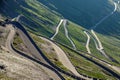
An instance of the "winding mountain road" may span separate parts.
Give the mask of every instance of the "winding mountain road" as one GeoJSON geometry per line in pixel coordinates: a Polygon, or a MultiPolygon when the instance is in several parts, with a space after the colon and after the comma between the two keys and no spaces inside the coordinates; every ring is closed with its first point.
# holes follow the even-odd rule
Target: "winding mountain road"
{"type": "Polygon", "coordinates": [[[88,35],[87,31],[84,31],[84,33],[85,33],[87,37],[86,48],[88,53],[91,54],[90,47],[89,49],[90,38],[89,33],[88,35]]]}
{"type": "Polygon", "coordinates": [[[95,41],[96,49],[101,52],[102,56],[103,55],[108,59],[110,59],[106,54],[103,47],[101,42],[97,36],[94,31],[95,28],[105,20],[115,13],[117,10],[117,5],[119,2],[120,1],[116,2],[118,3],[114,2],[114,6],[115,6],[113,11],[102,19],[97,23],[96,23],[94,27],[91,28],[91,32],[95,38],[97,40],[93,40],[95,41]]]}
{"type": "Polygon", "coordinates": [[[11,44],[14,38],[14,36],[16,32],[12,25],[7,25],[7,28],[9,28],[9,34],[6,41],[5,46],[8,50],[14,53],[17,53],[11,48],[11,44]]]}
{"type": "Polygon", "coordinates": [[[98,47],[100,50],[103,49],[102,43],[101,42],[95,33],[94,30],[91,30],[91,31],[98,43],[98,47]]]}
{"type": "Polygon", "coordinates": [[[58,34],[59,30],[60,27],[63,22],[64,29],[65,31],[65,35],[72,45],[74,50],[75,49],[76,51],[76,47],[74,43],[71,39],[68,34],[68,31],[66,27],[67,20],[65,19],[61,19],[56,29],[56,30],[55,34],[49,39],[53,40],[56,35],[58,34]]]}
{"type": "MultiPolygon", "coordinates": [[[[58,56],[60,60],[66,68],[68,68],[68,64],[70,65],[69,66],[70,68],[68,69],[72,69],[71,70],[74,74],[83,78],[84,79],[86,79],[86,77],[81,76],[75,69],[73,65],[71,63],[67,57],[64,53],[65,52],[62,52],[63,51],[58,48],[60,47],[56,47],[54,44],[55,47],[53,48],[58,49],[59,52],[60,50],[60,52],[58,53],[56,54],[60,56],[58,56]],[[65,61],[61,59],[64,59],[62,58],[67,59],[65,61]],[[59,53],[61,52],[62,54],[63,55],[59,54],[59,53]],[[68,63],[67,66],[65,63],[68,63]]],[[[75,48],[75,46],[71,39],[69,38],[68,33],[66,26],[66,20],[61,19],[61,20],[58,25],[56,29],[56,30],[55,34],[49,39],[53,40],[56,35],[58,34],[60,25],[63,23],[64,24],[65,34],[66,36],[69,40],[73,46],[74,50],[75,48]]],[[[103,19],[97,23],[91,31],[95,37],[98,42],[99,46],[98,48],[99,50],[103,50],[102,44],[101,43],[96,34],[95,34],[93,29],[97,27],[95,26],[98,26],[101,22],[102,24],[102,20],[103,21],[109,17],[109,16],[115,12],[117,8],[116,9],[116,5],[114,2],[115,7],[114,11],[109,15],[105,17],[103,18],[105,19],[103,19]]],[[[90,52],[91,53],[89,48],[90,36],[89,38],[88,34],[84,33],[87,35],[88,39],[86,45],[86,47],[89,53],[90,52]]],[[[30,43],[26,41],[28,40],[23,37],[27,36],[24,34],[19,30],[17,31],[22,35],[20,36],[24,38],[25,41],[26,39],[25,43],[29,43],[28,44],[30,43]]],[[[35,58],[42,60],[43,60],[44,63],[44,59],[37,57],[39,56],[39,52],[38,55],[36,55],[32,54],[36,57],[35,58]]],[[[31,47],[31,43],[30,45],[27,46],[32,48],[30,48],[31,50],[32,52],[34,48],[33,47],[35,46],[31,47]]],[[[55,80],[60,80],[60,78],[56,77],[57,78],[59,78],[55,80]]],[[[46,61],[45,62],[46,64],[46,61]]]]}
{"type": "Polygon", "coordinates": [[[63,22],[63,19],[61,19],[57,27],[56,26],[56,30],[55,34],[49,39],[53,40],[56,35],[58,34],[59,30],[60,27],[63,22]]]}
{"type": "MultiPolygon", "coordinates": [[[[18,54],[13,50],[12,51],[11,44],[12,43],[15,33],[15,29],[14,28],[10,28],[10,32],[7,39],[6,45],[8,49],[14,53],[18,54]]],[[[53,79],[57,80],[61,80],[61,78],[51,70],[41,65],[42,68],[47,72],[48,72],[48,73],[53,79]],[[49,73],[49,71],[50,71],[50,72],[49,73]]],[[[19,25],[19,29],[20,28],[19,24],[13,23],[11,24],[15,24],[13,25],[18,27],[19,25]]],[[[21,31],[23,31],[23,32],[21,32],[25,34],[22,34],[28,36],[24,33],[24,31],[24,30],[21,29],[21,31]]],[[[28,37],[26,38],[30,39],[28,37]]],[[[35,54],[37,53],[32,53],[35,54]]],[[[87,80],[89,80],[88,78],[87,80]]],[[[13,26],[12,25],[12,27],[13,27],[13,26]]],[[[31,43],[30,42],[30,44],[31,44],[31,43]]],[[[74,67],[74,66],[73,65],[73,67],[74,67]]],[[[117,68],[116,67],[116,69],[117,69],[117,68]]],[[[86,77],[85,78],[86,80],[86,77]]]]}
{"type": "MultiPolygon", "coordinates": [[[[15,28],[11,25],[8,26],[8,27],[10,31],[6,41],[6,45],[5,45],[8,50],[12,52],[10,53],[12,53],[19,54],[17,53],[12,49],[11,44],[13,42],[14,36],[16,32],[15,28]]],[[[61,78],[54,72],[48,68],[41,65],[40,65],[43,70],[45,70],[50,77],[56,80],[61,80],[61,78]]],[[[30,43],[28,42],[30,42],[24,33],[22,31],[18,33],[21,34],[24,38],[26,42],[27,40],[27,43],[26,43],[30,48],[32,44],[30,43]]],[[[34,47],[32,47],[33,49],[32,48],[33,52],[32,50],[33,54],[35,54],[36,54],[37,50],[36,52],[36,48],[35,50],[34,47]]],[[[41,59],[39,53],[36,57],[38,60],[39,58],[41,62],[41,59]],[[38,56],[38,57],[37,58],[37,56],[38,56]]],[[[28,49],[29,49],[29,48],[28,47],[28,49]]],[[[36,55],[34,55],[34,56],[35,56],[36,55]]],[[[45,63],[46,63],[46,62],[45,61],[45,63]]]]}
{"type": "Polygon", "coordinates": [[[99,44],[95,46],[97,46],[97,50],[100,51],[102,55],[104,55],[108,60],[109,58],[104,51],[104,49],[101,42],[95,33],[94,30],[91,30],[92,33],[98,43],[99,44]]]}
{"type": "MultiPolygon", "coordinates": [[[[106,19],[113,14],[114,14],[115,11],[116,13],[117,7],[117,3],[115,1],[114,4],[114,10],[109,14],[103,18],[97,23],[95,24],[96,25],[91,28],[91,32],[95,38],[94,40],[96,47],[96,49],[102,53],[105,57],[109,59],[109,58],[106,54],[103,49],[104,49],[101,42],[97,36],[94,31],[94,29],[106,19]],[[95,39],[96,39],[96,40],[95,41],[95,39]]],[[[86,48],[89,54],[90,52],[91,54],[89,46],[90,40],[90,38],[89,33],[88,35],[86,31],[83,32],[86,34],[88,39],[86,43],[86,48]]],[[[118,2],[119,5],[119,0],[118,2]]]]}
{"type": "MultiPolygon", "coordinates": [[[[47,41],[52,44],[53,48],[54,48],[59,59],[62,64],[75,75],[83,79],[88,80],[92,80],[92,79],[79,74],[76,70],[75,68],[70,61],[62,49],[56,45],[56,44],[49,40],[45,38],[41,37],[39,38],[41,38],[46,41],[47,41]]],[[[31,39],[30,41],[31,37],[30,39],[29,36],[25,30],[21,28],[23,27],[19,24],[13,24],[16,25],[18,27],[17,30],[17,31],[19,34],[21,38],[24,42],[24,45],[25,43],[27,47],[30,51],[34,57],[36,59],[40,60],[45,63],[47,64],[47,63],[43,58],[43,57],[39,55],[39,53],[36,48],[32,43],[31,45],[31,39]]],[[[59,30],[60,25],[62,24],[64,20],[62,18],[58,26],[56,31],[57,31],[54,36],[53,38],[56,36],[59,30]]],[[[20,16],[18,16],[17,19],[19,21],[20,16]]],[[[50,74],[52,75],[51,72],[50,74]]],[[[54,79],[57,80],[59,79],[54,79]]],[[[66,26],[66,23],[65,24],[66,26]]]]}
{"type": "Polygon", "coordinates": [[[43,70],[45,70],[50,77],[56,80],[66,80],[58,73],[61,72],[64,74],[66,74],[77,79],[88,80],[92,80],[92,78],[89,78],[85,76],[81,75],[77,72],[75,68],[71,63],[67,57],[62,50],[63,49],[61,49],[54,44],[55,45],[53,45],[57,53],[59,58],[62,62],[65,66],[66,65],[65,67],[69,68],[73,73],[74,74],[70,74],[64,71],[62,71],[54,66],[52,65],[51,67],[51,64],[49,64],[48,60],[45,58],[39,50],[34,43],[34,41],[32,41],[32,39],[27,32],[23,27],[23,26],[18,23],[18,22],[13,21],[8,24],[14,25],[9,27],[10,31],[10,32],[8,36],[6,44],[6,48],[11,51],[11,52],[16,54],[20,54],[23,56],[24,56],[30,59],[36,62],[37,59],[37,63],[39,61],[43,63],[39,63],[42,65],[40,65],[43,70]],[[23,54],[25,53],[23,51],[22,55],[21,53],[16,53],[19,52],[14,49],[13,48],[11,45],[13,41],[15,33],[17,32],[15,31],[17,31],[24,43],[30,51],[32,55],[33,58],[34,56],[34,59],[29,57],[23,54]],[[54,71],[56,70],[59,72],[54,71]],[[46,65],[48,66],[45,66],[46,65]]]}
{"type": "Polygon", "coordinates": [[[117,5],[119,4],[119,0],[116,4],[116,2],[114,2],[114,6],[115,6],[114,10],[112,14],[117,11],[117,5]]]}
{"type": "Polygon", "coordinates": [[[65,34],[67,38],[70,42],[72,45],[74,50],[76,50],[76,47],[74,43],[71,39],[68,34],[68,31],[66,27],[68,27],[66,25],[67,21],[68,20],[64,19],[63,24],[65,32],[65,34]]]}
{"type": "Polygon", "coordinates": [[[85,77],[82,75],[80,75],[72,64],[68,58],[65,52],[59,47],[54,43],[51,41],[45,38],[41,37],[40,36],[41,39],[50,43],[54,49],[60,62],[69,70],[74,74],[77,76],[78,76],[86,80],[93,80],[90,78],[85,77]]]}
{"type": "MultiPolygon", "coordinates": [[[[99,24],[100,24],[109,17],[114,14],[114,12],[118,11],[117,10],[117,4],[118,3],[114,2],[114,10],[109,14],[103,18],[98,22],[95,24],[96,25],[90,28],[94,30],[99,24]]],[[[118,2],[119,4],[119,1],[118,2]]]]}

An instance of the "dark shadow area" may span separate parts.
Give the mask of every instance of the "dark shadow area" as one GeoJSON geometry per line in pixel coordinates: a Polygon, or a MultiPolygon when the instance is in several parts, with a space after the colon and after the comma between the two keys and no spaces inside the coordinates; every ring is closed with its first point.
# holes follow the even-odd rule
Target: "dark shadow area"
{"type": "Polygon", "coordinates": [[[52,10],[56,10],[54,11],[58,12],[63,15],[63,16],[71,21],[72,21],[88,29],[93,26],[101,19],[106,15],[111,12],[114,8],[114,6],[112,6],[108,0],[91,0],[93,1],[89,0],[70,0],[72,1],[68,0],[59,0],[61,1],[57,0],[40,0],[38,1],[42,3],[52,10]]]}
{"type": "Polygon", "coordinates": [[[95,31],[101,34],[115,37],[119,39],[120,39],[120,22],[119,24],[120,18],[120,12],[117,12],[116,10],[116,12],[104,21],[99,25],[97,26],[99,27],[96,27],[95,31]]]}
{"type": "MultiPolygon", "coordinates": [[[[53,10],[62,14],[65,18],[78,24],[87,29],[91,29],[89,28],[92,27],[98,22],[114,10],[114,4],[110,3],[109,0],[91,0],[93,1],[87,0],[70,0],[72,1],[67,0],[63,1],[55,0],[38,0],[41,4],[42,2],[44,6],[45,4],[49,9],[48,10],[52,12],[53,10]]],[[[23,7],[30,9],[34,12],[37,12],[37,10],[30,6],[23,0],[0,0],[0,13],[7,17],[8,18],[13,18],[19,15],[20,14],[26,15],[29,20],[31,15],[33,19],[34,16],[34,20],[36,20],[44,24],[54,25],[48,21],[41,20],[41,19],[25,10],[23,7]],[[11,5],[12,4],[14,5],[11,5]]],[[[110,18],[106,20],[99,25],[98,26],[95,30],[97,32],[104,35],[108,35],[113,36],[119,39],[120,39],[120,29],[119,24],[120,26],[119,20],[120,22],[120,17],[119,12],[117,12],[111,16],[110,17],[110,18]]],[[[39,31],[41,27],[42,30],[43,28],[43,27],[34,21],[33,22],[35,23],[39,25],[39,26],[30,25],[30,24],[25,22],[25,24],[29,25],[33,28],[39,27],[39,31]]],[[[47,32],[43,32],[49,34],[51,33],[48,30],[47,32]]],[[[53,14],[55,14],[54,12],[53,14]]],[[[52,22],[54,22],[53,20],[52,22]]],[[[51,36],[50,34],[49,36],[51,36]]]]}
{"type": "MultiPolygon", "coordinates": [[[[40,23],[42,23],[40,24],[39,24],[31,19],[24,16],[20,17],[19,22],[23,25],[31,30],[32,30],[39,33],[40,31],[42,35],[46,35],[46,34],[50,36],[53,34],[47,30],[46,29],[43,25],[40,25],[43,24],[47,26],[49,24],[50,26],[48,27],[53,26],[53,24],[47,22],[49,21],[46,21],[46,22],[39,18],[33,14],[29,14],[28,12],[28,15],[33,17],[40,23]]],[[[27,13],[27,12],[26,11],[26,13],[27,13]]],[[[54,26],[55,26],[56,25],[54,25],[54,26]]]]}

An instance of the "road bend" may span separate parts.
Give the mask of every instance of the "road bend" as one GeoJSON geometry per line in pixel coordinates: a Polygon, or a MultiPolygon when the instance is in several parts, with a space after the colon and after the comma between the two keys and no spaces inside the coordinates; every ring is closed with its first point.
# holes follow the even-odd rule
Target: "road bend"
{"type": "Polygon", "coordinates": [[[45,41],[49,42],[51,44],[55,51],[60,62],[69,70],[74,74],[77,76],[78,76],[86,80],[92,80],[92,78],[89,78],[79,74],[77,71],[68,58],[66,54],[61,48],[51,41],[43,37],[38,37],[45,41]]]}
{"type": "Polygon", "coordinates": [[[74,43],[70,37],[69,37],[68,33],[67,26],[66,27],[67,20],[64,19],[63,24],[65,32],[65,35],[72,45],[74,50],[76,50],[76,47],[74,43]]]}
{"type": "Polygon", "coordinates": [[[57,27],[56,26],[56,30],[55,34],[49,39],[53,40],[56,35],[58,34],[59,30],[60,27],[63,22],[63,19],[61,19],[57,27]]]}
{"type": "MultiPolygon", "coordinates": [[[[11,46],[12,41],[13,43],[14,36],[16,32],[15,28],[11,25],[8,26],[8,27],[10,31],[6,41],[6,44],[5,45],[8,50],[12,53],[19,54],[15,52],[11,46]]],[[[42,69],[46,71],[50,77],[56,80],[61,80],[61,78],[53,71],[49,69],[48,68],[41,65],[40,65],[42,69]]],[[[29,41],[25,35],[19,30],[18,29],[19,33],[20,34],[21,34],[23,38],[24,36],[24,41],[28,43],[25,44],[29,45],[27,47],[29,46],[28,50],[29,49],[34,48],[32,49],[33,51],[32,50],[33,54],[34,54],[38,53],[34,47],[29,47],[32,46],[30,42],[29,44],[29,41]],[[25,39],[26,39],[26,40],[25,41],[25,39]]],[[[36,54],[38,55],[34,55],[38,60],[39,58],[41,62],[42,61],[46,63],[46,62],[41,59],[40,55],[36,54]],[[37,56],[38,56],[38,57],[37,58],[37,56]]]]}
{"type": "MultiPolygon", "coordinates": [[[[101,42],[95,33],[94,30],[91,30],[92,33],[98,43],[97,48],[98,51],[101,52],[102,55],[108,59],[109,59],[109,55],[108,57],[104,51],[104,49],[101,42]]],[[[97,43],[96,42],[96,44],[97,44],[97,43]]]]}
{"type": "Polygon", "coordinates": [[[90,38],[89,34],[85,31],[83,32],[85,33],[87,37],[86,48],[88,53],[91,54],[91,52],[89,46],[90,42],[90,38]]]}
{"type": "MultiPolygon", "coordinates": [[[[41,51],[37,46],[33,40],[29,35],[25,29],[20,23],[14,21],[10,23],[13,24],[16,28],[17,26],[17,30],[21,38],[24,42],[27,47],[31,52],[34,58],[35,59],[36,59],[45,64],[46,65],[50,66],[50,68],[51,66],[52,70],[50,70],[51,69],[47,69],[50,71],[47,72],[52,71],[53,72],[50,73],[49,73],[53,79],[58,80],[62,80],[60,79],[64,80],[65,79],[61,76],[63,75],[60,75],[59,71],[60,72],[67,75],[79,80],[92,80],[92,79],[87,77],[83,75],[84,76],[77,74],[77,71],[75,75],[67,72],[59,68],[52,63],[50,61],[41,51]],[[54,72],[55,71],[57,71],[57,74],[54,73],[54,72]],[[59,72],[59,77],[58,75],[59,72]]],[[[10,42],[9,45],[11,44],[10,42]]]]}
{"type": "Polygon", "coordinates": [[[116,4],[116,2],[114,2],[114,10],[109,14],[102,19],[97,23],[96,23],[94,27],[91,28],[91,32],[95,38],[97,40],[93,40],[95,41],[96,48],[100,53],[101,51],[102,56],[103,55],[108,59],[110,59],[105,52],[101,42],[97,36],[94,31],[95,28],[104,21],[112,15],[117,11],[117,5],[119,4],[119,0],[116,4]],[[97,45],[97,43],[98,43],[98,44],[97,45]]]}
{"type": "Polygon", "coordinates": [[[100,20],[100,21],[95,24],[95,26],[94,26],[90,29],[94,29],[105,20],[115,13],[117,10],[117,4],[119,4],[119,0],[116,4],[116,2],[114,2],[114,10],[106,16],[100,20]]]}

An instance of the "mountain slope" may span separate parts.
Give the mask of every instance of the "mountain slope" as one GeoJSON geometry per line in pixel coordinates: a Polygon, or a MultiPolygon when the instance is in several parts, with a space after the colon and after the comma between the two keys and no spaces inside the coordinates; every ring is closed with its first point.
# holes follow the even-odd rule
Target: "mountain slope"
{"type": "MultiPolygon", "coordinates": [[[[86,54],[87,50],[85,46],[87,40],[87,36],[84,34],[84,30],[88,31],[88,32],[90,31],[84,28],[89,28],[92,26],[104,17],[104,15],[106,15],[112,11],[113,11],[114,7],[112,1],[108,0],[102,0],[104,1],[98,0],[93,0],[91,3],[90,0],[80,0],[83,1],[78,3],[72,0],[70,1],[67,0],[63,2],[64,1],[50,0],[46,0],[47,2],[47,3],[39,0],[3,0],[2,4],[0,6],[0,13],[8,18],[14,18],[18,16],[19,15],[21,15],[19,21],[26,29],[28,31],[37,35],[49,38],[50,39],[54,34],[56,30],[56,28],[60,21],[63,15],[66,18],[71,19],[69,20],[67,20],[66,27],[66,28],[68,31],[69,40],[66,36],[66,31],[64,27],[64,24],[61,24],[58,33],[54,39],[52,40],[59,44],[62,44],[68,47],[73,49],[73,46],[70,41],[71,40],[76,47],[76,51],[79,51],[86,54]],[[69,9],[64,11],[69,11],[64,14],[61,12],[59,11],[62,11],[63,7],[67,7],[65,8],[69,9]],[[48,1],[50,5],[56,9],[52,9],[51,9],[47,7],[47,5],[48,7],[48,1]],[[78,25],[70,21],[71,20],[73,21],[77,23],[76,21],[80,22],[80,25],[78,25]],[[80,16],[81,18],[77,17],[75,18],[74,16],[81,14],[80,16]],[[78,7],[72,6],[73,4],[71,3],[75,3],[77,6],[78,7]],[[53,10],[55,10],[57,11],[61,13],[63,14],[61,15],[53,10]],[[76,14],[74,13],[77,11],[81,11],[76,14]],[[69,5],[65,5],[66,2],[69,5]],[[71,13],[73,16],[72,16],[68,13],[71,13]],[[101,4],[96,4],[96,3],[100,3],[101,4]],[[86,4],[87,5],[82,5],[82,4],[86,4]],[[105,8],[105,11],[101,11],[104,10],[105,8]],[[97,12],[99,11],[100,13],[97,12]]],[[[74,62],[72,62],[75,66],[80,74],[83,74],[92,77],[103,79],[111,78],[106,71],[105,71],[95,64],[90,61],[86,60],[87,59],[79,55],[76,55],[76,52],[73,52],[65,47],[65,49],[63,48],[64,52],[65,50],[67,55],[68,52],[68,57],[74,62]],[[88,63],[87,65],[88,62],[91,66],[92,67],[87,67],[88,63]],[[96,70],[94,73],[94,68],[96,68],[96,70]],[[80,63],[79,64],[80,61],[84,61],[80,63]],[[101,70],[97,72],[96,73],[97,70],[101,70]],[[92,72],[94,74],[89,74],[92,72]],[[82,67],[81,65],[82,63],[82,67]],[[100,73],[100,77],[99,75],[100,73]]],[[[105,48],[105,50],[111,58],[115,59],[115,62],[113,62],[107,59],[102,55],[99,53],[100,52],[96,49],[93,38],[92,40],[91,38],[90,45],[91,54],[96,57],[100,59],[105,60],[112,64],[112,65],[116,65],[119,66],[119,60],[120,60],[118,55],[120,55],[120,50],[119,45],[116,44],[118,43],[113,44],[108,42],[109,40],[109,36],[105,36],[98,33],[97,35],[98,35],[105,48]],[[114,47],[113,53],[111,53],[111,45],[113,50],[114,47]],[[101,38],[104,37],[104,39],[101,38]],[[117,51],[117,55],[116,53],[117,51]],[[117,56],[117,60],[116,58],[117,56]]],[[[114,42],[116,41],[116,37],[115,39],[114,36],[112,41],[114,42]]],[[[118,42],[119,44],[119,40],[117,38],[118,42]]],[[[56,65],[59,63],[55,63],[56,65]]]]}
{"type": "MultiPolygon", "coordinates": [[[[116,1],[120,1],[118,0],[91,0],[93,1],[87,0],[70,0],[72,1],[66,0],[60,0],[62,1],[56,0],[38,0],[43,3],[47,6],[54,10],[58,11],[59,12],[66,18],[80,25],[85,28],[90,29],[92,27],[102,19],[108,15],[113,11],[115,7],[114,3],[115,1],[118,5],[120,4],[116,1]]],[[[109,18],[101,23],[101,24],[97,26],[96,31],[100,33],[109,35],[114,36],[119,36],[118,34],[120,33],[119,24],[120,26],[119,21],[119,12],[120,14],[119,6],[117,6],[117,9],[116,13],[108,17],[111,17],[109,18]],[[107,30],[109,31],[106,31],[107,30]]]]}
{"type": "Polygon", "coordinates": [[[80,24],[80,25],[85,27],[88,28],[92,27],[93,25],[103,17],[105,16],[103,15],[106,15],[114,9],[114,6],[112,6],[113,4],[109,1],[111,0],[91,0],[93,1],[87,0],[70,0],[72,1],[66,0],[60,0],[62,1],[54,0],[39,0],[39,1],[44,3],[44,4],[57,11],[61,13],[64,17],[69,19],[70,20],[74,21],[76,23],[80,24]]]}
{"type": "Polygon", "coordinates": [[[55,24],[56,26],[59,21],[59,17],[57,16],[61,16],[59,14],[54,12],[51,10],[50,10],[46,7],[36,0],[28,0],[30,1],[26,0],[25,1],[23,0],[3,0],[2,4],[0,6],[1,6],[0,9],[1,14],[10,18],[12,18],[16,17],[21,14],[25,16],[26,17],[22,17],[20,21],[26,26],[27,26],[31,29],[37,32],[39,31],[42,34],[46,36],[51,36],[51,35],[53,32],[52,28],[54,28],[55,24]],[[9,5],[12,4],[14,5],[9,5]],[[33,3],[34,1],[34,5],[33,3]]]}

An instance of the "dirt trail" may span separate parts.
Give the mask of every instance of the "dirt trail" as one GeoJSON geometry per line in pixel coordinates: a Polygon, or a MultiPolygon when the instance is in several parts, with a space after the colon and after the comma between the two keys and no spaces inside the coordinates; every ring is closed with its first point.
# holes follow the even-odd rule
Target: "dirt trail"
{"type": "Polygon", "coordinates": [[[11,47],[11,44],[13,40],[14,36],[16,32],[12,25],[7,25],[7,29],[8,27],[10,31],[6,41],[5,47],[11,51],[12,52],[14,52],[11,47]]]}
{"type": "Polygon", "coordinates": [[[105,57],[109,59],[109,57],[108,57],[103,49],[104,49],[101,42],[97,36],[94,31],[95,28],[105,20],[115,13],[117,10],[117,5],[119,4],[119,0],[116,4],[116,2],[114,2],[114,10],[109,14],[102,18],[99,22],[95,24],[96,25],[91,28],[91,32],[95,38],[97,40],[93,40],[95,41],[96,49],[102,53],[105,57]],[[98,45],[97,43],[98,41],[98,45]]]}
{"type": "Polygon", "coordinates": [[[94,25],[96,26],[94,26],[90,29],[94,29],[105,20],[115,13],[117,10],[117,5],[119,4],[119,0],[116,4],[116,2],[114,2],[114,10],[110,13],[104,17],[98,22],[94,25]]]}
{"type": "Polygon", "coordinates": [[[96,47],[98,51],[100,51],[102,55],[108,59],[109,59],[109,56],[105,54],[107,53],[104,52],[104,49],[101,42],[95,33],[94,30],[91,30],[92,33],[98,43],[99,44],[96,43],[94,44],[97,44],[97,47],[96,47]]]}
{"type": "Polygon", "coordinates": [[[81,75],[77,72],[75,68],[72,64],[63,50],[54,43],[47,39],[42,37],[40,37],[41,39],[50,43],[54,49],[57,55],[60,62],[69,70],[77,76],[81,77],[82,78],[88,80],[92,80],[81,75]]]}
{"type": "Polygon", "coordinates": [[[87,36],[88,40],[87,38],[86,47],[86,48],[89,54],[91,54],[90,47],[89,49],[90,38],[89,34],[85,31],[84,32],[87,36]]]}
{"type": "MultiPolygon", "coordinates": [[[[14,38],[15,32],[16,32],[13,26],[11,25],[8,26],[10,30],[10,32],[7,38],[6,44],[6,48],[10,50],[11,54],[12,53],[18,54],[11,48],[11,44],[14,38]]],[[[48,75],[52,78],[56,80],[61,80],[58,75],[51,70],[46,67],[45,67],[41,65],[40,66],[41,68],[46,71],[48,75]]],[[[28,40],[27,43],[28,42],[30,41],[27,39],[27,36],[26,38],[25,34],[20,34],[25,36],[24,37],[25,40],[28,40]]],[[[33,50],[34,48],[31,50],[35,51],[37,49],[33,50]]],[[[22,32],[21,31],[21,33],[22,33],[22,32]]],[[[30,43],[30,44],[31,44],[32,43],[30,43]]],[[[38,54],[38,56],[39,56],[39,55],[38,54]]]]}
{"type": "Polygon", "coordinates": [[[68,26],[66,26],[67,20],[64,19],[63,23],[65,32],[65,34],[67,38],[70,42],[72,45],[74,50],[76,50],[76,47],[74,43],[70,37],[68,35],[68,31],[66,27],[68,26]]]}
{"type": "MultiPolygon", "coordinates": [[[[16,54],[7,51],[5,50],[4,52],[5,46],[3,50],[2,51],[1,53],[0,51],[0,64],[3,64],[5,67],[5,71],[3,73],[5,72],[5,75],[12,78],[16,78],[15,79],[9,79],[11,80],[40,80],[38,79],[45,80],[50,80],[50,78],[46,71],[41,68],[40,65],[28,59],[26,59],[26,58],[19,55],[14,55],[16,54]]],[[[10,80],[8,79],[6,79],[6,77],[2,79],[2,77],[0,77],[0,80],[10,80]]],[[[1,69],[0,71],[1,73],[1,69]]]]}
{"type": "Polygon", "coordinates": [[[61,19],[57,27],[56,26],[56,30],[55,34],[49,39],[53,40],[56,35],[58,34],[59,30],[60,27],[63,21],[63,19],[61,19]]]}

